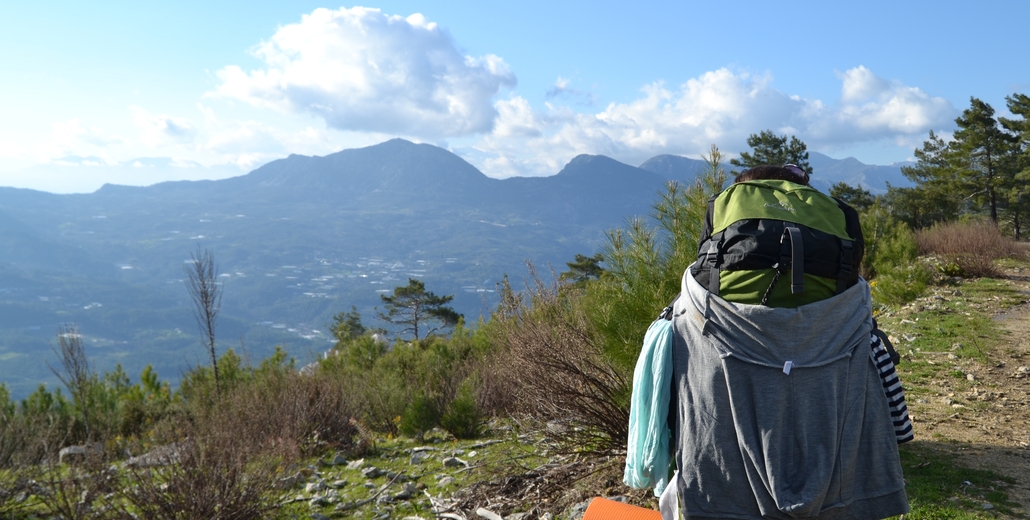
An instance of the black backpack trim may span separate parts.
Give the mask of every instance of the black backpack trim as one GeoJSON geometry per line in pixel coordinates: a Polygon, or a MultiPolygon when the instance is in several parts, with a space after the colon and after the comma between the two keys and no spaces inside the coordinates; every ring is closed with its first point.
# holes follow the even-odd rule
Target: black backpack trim
{"type": "Polygon", "coordinates": [[[854,240],[847,240],[807,226],[773,219],[748,219],[737,221],[718,233],[712,234],[714,205],[717,195],[709,199],[703,228],[700,236],[697,260],[690,273],[713,294],[719,295],[720,272],[740,270],[774,270],[774,280],[763,299],[763,305],[779,275],[791,270],[792,294],[799,294],[803,289],[803,275],[808,274],[836,281],[836,291],[838,295],[858,282],[858,268],[865,250],[857,211],[838,199],[834,199],[844,215],[846,231],[854,240]]]}

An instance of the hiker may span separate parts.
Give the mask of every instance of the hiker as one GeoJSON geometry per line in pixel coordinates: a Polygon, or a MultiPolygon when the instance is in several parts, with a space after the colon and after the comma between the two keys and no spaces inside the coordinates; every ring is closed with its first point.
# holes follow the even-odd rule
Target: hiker
{"type": "Polygon", "coordinates": [[[874,331],[868,285],[857,274],[864,246],[856,213],[850,207],[809,187],[807,173],[795,166],[758,166],[742,173],[727,190],[710,200],[697,260],[682,276],[681,294],[662,316],[649,330],[635,375],[625,482],[632,485],[647,482],[665,490],[660,501],[664,517],[693,516],[747,518],[831,518],[877,519],[908,512],[897,445],[912,438],[900,385],[885,344],[874,331]],[[661,444],[665,417],[672,432],[671,446],[677,470],[666,487],[661,444]]]}

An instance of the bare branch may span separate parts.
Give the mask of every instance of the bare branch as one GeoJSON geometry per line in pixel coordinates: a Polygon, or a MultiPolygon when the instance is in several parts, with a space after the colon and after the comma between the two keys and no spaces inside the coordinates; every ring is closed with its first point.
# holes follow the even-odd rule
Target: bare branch
{"type": "Polygon", "coordinates": [[[198,245],[196,251],[191,253],[191,261],[184,264],[185,283],[193,304],[193,313],[202,335],[202,341],[208,349],[211,359],[216,388],[219,388],[219,376],[215,346],[215,331],[222,298],[222,287],[217,280],[218,272],[213,253],[210,249],[203,249],[198,245]]]}
{"type": "Polygon", "coordinates": [[[58,326],[57,335],[57,347],[53,348],[60,361],[60,367],[56,368],[47,362],[49,368],[68,390],[82,414],[88,440],[92,440],[93,434],[90,413],[90,388],[95,378],[93,369],[85,355],[85,350],[81,335],[76,325],[72,324],[63,324],[58,326]]]}

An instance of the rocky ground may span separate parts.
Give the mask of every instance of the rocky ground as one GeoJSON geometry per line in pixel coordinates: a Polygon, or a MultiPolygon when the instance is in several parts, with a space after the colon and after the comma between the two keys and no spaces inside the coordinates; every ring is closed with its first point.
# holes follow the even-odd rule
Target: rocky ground
{"type": "MultiPolygon", "coordinates": [[[[1030,269],[1017,267],[1006,270],[1003,282],[1014,291],[1006,297],[994,296],[983,298],[972,297],[956,287],[934,288],[933,294],[901,310],[893,321],[902,329],[930,307],[947,302],[961,301],[969,308],[985,312],[1003,331],[1002,337],[993,348],[984,348],[977,360],[955,354],[962,346],[939,341],[936,346],[913,353],[915,358],[931,365],[944,365],[930,377],[924,378],[907,393],[917,441],[925,447],[946,454],[959,464],[967,467],[992,471],[1012,479],[1013,484],[1005,489],[1009,501],[1020,505],[1011,511],[1020,517],[1030,510],[1030,302],[1030,269]]],[[[904,356],[912,337],[899,332],[893,340],[904,356]]],[[[898,369],[904,379],[909,368],[904,360],[898,369]]]]}

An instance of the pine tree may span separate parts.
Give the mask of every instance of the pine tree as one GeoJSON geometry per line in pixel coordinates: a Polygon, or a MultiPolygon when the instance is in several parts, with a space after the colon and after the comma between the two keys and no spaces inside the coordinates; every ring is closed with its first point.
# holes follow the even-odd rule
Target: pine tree
{"type": "Polygon", "coordinates": [[[844,182],[838,182],[831,187],[830,194],[832,197],[836,198],[861,212],[871,206],[876,200],[869,191],[859,187],[854,187],[844,182]]]}
{"type": "MultiPolygon", "coordinates": [[[[752,153],[742,152],[739,159],[731,159],[730,164],[741,169],[741,171],[758,165],[773,165],[778,166],[788,164],[796,165],[812,175],[811,167],[808,162],[809,155],[806,144],[793,136],[788,139],[787,135],[778,136],[769,129],[756,134],[752,134],[747,138],[747,143],[752,149],[752,153]]],[[[739,174],[739,171],[733,170],[732,174],[739,174]]]]}
{"type": "Polygon", "coordinates": [[[338,342],[346,342],[357,338],[365,334],[368,331],[361,321],[361,316],[354,305],[351,310],[347,312],[341,312],[335,315],[331,327],[331,331],[338,342]]]}
{"type": "Polygon", "coordinates": [[[969,107],[955,120],[958,127],[954,135],[955,140],[949,145],[950,165],[955,168],[959,182],[965,189],[968,197],[986,207],[991,221],[997,224],[999,220],[999,207],[1006,203],[1007,190],[1014,184],[1015,166],[1013,159],[1017,141],[1015,137],[1003,130],[994,116],[995,112],[990,105],[972,96],[969,107]]]}
{"type": "Polygon", "coordinates": [[[392,324],[398,324],[407,326],[400,333],[412,333],[416,341],[437,331],[456,325],[462,316],[446,305],[454,299],[453,295],[445,296],[438,296],[426,290],[423,282],[413,278],[409,278],[407,286],[397,286],[391,296],[381,295],[381,298],[387,309],[387,313],[377,312],[379,318],[392,324]],[[427,330],[423,336],[419,334],[421,330],[427,330]],[[435,327],[429,326],[436,323],[435,327]]]}
{"type": "Polygon", "coordinates": [[[605,270],[600,264],[604,259],[602,253],[598,253],[591,257],[580,254],[576,254],[574,260],[565,264],[569,267],[569,271],[561,273],[560,278],[564,280],[570,280],[576,284],[583,284],[592,279],[598,279],[605,270]]]}
{"type": "Polygon", "coordinates": [[[888,200],[895,209],[896,215],[915,229],[926,227],[938,222],[944,222],[956,219],[962,208],[962,202],[965,195],[961,195],[961,188],[951,163],[949,145],[931,130],[928,138],[920,149],[913,151],[917,161],[914,166],[905,166],[901,168],[902,174],[917,185],[913,188],[889,188],[888,200]]]}
{"type": "Polygon", "coordinates": [[[1014,163],[1014,181],[1007,195],[1007,201],[1009,208],[1008,214],[1012,217],[1015,238],[1020,240],[1022,223],[1030,212],[1030,96],[1019,93],[1006,97],[1007,107],[1011,113],[1022,118],[1018,119],[998,118],[1001,125],[1015,136],[1014,163]]]}

